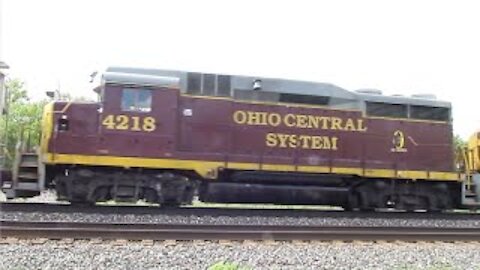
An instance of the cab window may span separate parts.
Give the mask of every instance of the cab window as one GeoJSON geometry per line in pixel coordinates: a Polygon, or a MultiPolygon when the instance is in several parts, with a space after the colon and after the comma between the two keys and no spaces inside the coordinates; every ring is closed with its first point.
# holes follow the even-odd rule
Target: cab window
{"type": "Polygon", "coordinates": [[[121,106],[123,111],[151,112],[151,105],[152,95],[151,90],[145,89],[138,89],[126,88],[122,90],[122,102],[121,106]]]}

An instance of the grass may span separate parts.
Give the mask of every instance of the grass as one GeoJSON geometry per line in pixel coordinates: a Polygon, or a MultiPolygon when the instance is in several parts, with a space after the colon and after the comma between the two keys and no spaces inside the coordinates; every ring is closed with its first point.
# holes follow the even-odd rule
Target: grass
{"type": "Polygon", "coordinates": [[[207,268],[209,270],[252,270],[252,268],[248,268],[240,265],[236,263],[224,261],[221,261],[214,264],[207,268]]]}

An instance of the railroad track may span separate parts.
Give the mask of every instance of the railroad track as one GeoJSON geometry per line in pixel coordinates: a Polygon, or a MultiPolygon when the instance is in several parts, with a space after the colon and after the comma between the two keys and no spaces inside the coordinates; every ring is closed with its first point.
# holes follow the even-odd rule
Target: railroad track
{"type": "Polygon", "coordinates": [[[356,240],[371,241],[376,241],[380,240],[389,241],[480,241],[480,228],[424,228],[388,227],[330,227],[298,226],[262,226],[240,225],[223,225],[163,224],[132,224],[110,223],[85,223],[63,222],[31,222],[9,221],[1,220],[0,225],[0,237],[5,238],[10,237],[26,239],[44,238],[51,239],[62,239],[66,238],[81,239],[91,239],[95,238],[110,239],[142,240],[146,239],[155,240],[269,240],[277,241],[306,240],[335,240],[352,241],[356,240]]]}

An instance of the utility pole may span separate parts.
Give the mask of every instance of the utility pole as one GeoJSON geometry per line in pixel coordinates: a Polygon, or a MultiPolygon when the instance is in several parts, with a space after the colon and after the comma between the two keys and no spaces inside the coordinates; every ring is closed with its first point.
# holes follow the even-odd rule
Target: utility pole
{"type": "Polygon", "coordinates": [[[3,0],[0,0],[0,73],[2,69],[8,68],[8,66],[1,60],[3,60],[2,56],[3,42],[3,20],[4,16],[3,16],[5,13],[3,9],[3,0]]]}
{"type": "Polygon", "coordinates": [[[7,112],[5,111],[6,105],[6,96],[7,96],[5,88],[5,75],[4,70],[8,69],[8,65],[6,65],[3,61],[2,55],[3,41],[3,13],[4,15],[3,6],[3,0],[0,0],[0,115],[2,115],[7,112]]]}
{"type": "Polygon", "coordinates": [[[4,70],[7,69],[8,69],[8,67],[5,63],[0,60],[0,115],[2,115],[6,114],[6,107],[7,95],[5,87],[5,77],[4,70]]]}
{"type": "MultiPolygon", "coordinates": [[[[3,130],[0,134],[0,185],[1,187],[5,177],[4,173],[6,162],[8,134],[7,132],[8,126],[8,113],[6,109],[6,102],[8,101],[7,92],[5,88],[5,74],[3,73],[3,69],[7,69],[9,67],[5,63],[0,60],[0,118],[4,118],[5,120],[2,127],[0,129],[3,130]]],[[[2,40],[0,36],[0,42],[2,40]]],[[[1,21],[1,14],[0,19],[1,21]]]]}
{"type": "Polygon", "coordinates": [[[4,177],[3,172],[5,168],[6,157],[7,137],[8,120],[7,109],[7,104],[8,99],[7,92],[5,86],[5,76],[4,70],[9,69],[8,65],[3,62],[2,54],[3,40],[2,35],[3,37],[3,13],[4,15],[3,6],[3,0],[0,0],[0,117],[5,118],[4,125],[0,128],[4,131],[0,133],[0,186],[4,179],[1,179],[4,177]]]}

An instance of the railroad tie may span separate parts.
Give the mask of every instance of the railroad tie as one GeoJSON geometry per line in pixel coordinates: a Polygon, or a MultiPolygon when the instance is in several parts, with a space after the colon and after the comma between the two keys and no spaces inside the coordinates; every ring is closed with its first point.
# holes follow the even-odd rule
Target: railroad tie
{"type": "Polygon", "coordinates": [[[149,239],[143,239],[141,242],[142,245],[145,246],[153,246],[155,242],[153,240],[149,239]]]}
{"type": "Polygon", "coordinates": [[[89,243],[92,244],[96,245],[98,244],[102,244],[103,242],[104,241],[100,238],[92,238],[89,243]]]}
{"type": "Polygon", "coordinates": [[[243,243],[244,245],[251,246],[257,245],[259,242],[260,241],[248,240],[244,240],[243,243]]]}
{"type": "Polygon", "coordinates": [[[128,240],[126,239],[115,239],[112,244],[114,246],[125,246],[128,242],[128,240]]]}
{"type": "Polygon", "coordinates": [[[295,245],[306,245],[311,243],[311,241],[309,240],[292,240],[291,243],[295,245]]]}
{"type": "Polygon", "coordinates": [[[30,243],[34,245],[38,245],[45,244],[48,240],[48,238],[34,238],[36,239],[32,239],[30,243]]]}
{"type": "Polygon", "coordinates": [[[71,238],[63,238],[57,243],[61,244],[70,245],[74,243],[75,239],[71,238]]]}
{"type": "Polygon", "coordinates": [[[269,239],[264,240],[262,242],[263,244],[273,246],[278,245],[282,242],[269,239]]]}
{"type": "Polygon", "coordinates": [[[205,245],[206,243],[206,241],[205,240],[201,240],[195,239],[194,241],[193,239],[193,244],[198,246],[198,245],[202,246],[200,245],[205,245]]]}
{"type": "Polygon", "coordinates": [[[233,246],[233,242],[230,240],[220,240],[217,242],[221,245],[226,246],[233,246]]]}
{"type": "Polygon", "coordinates": [[[173,246],[177,245],[177,240],[169,239],[167,240],[166,240],[163,242],[164,246],[173,246]]]}
{"type": "Polygon", "coordinates": [[[0,240],[0,244],[16,244],[20,241],[18,240],[20,239],[12,237],[8,237],[6,238],[1,238],[0,240]]]}

